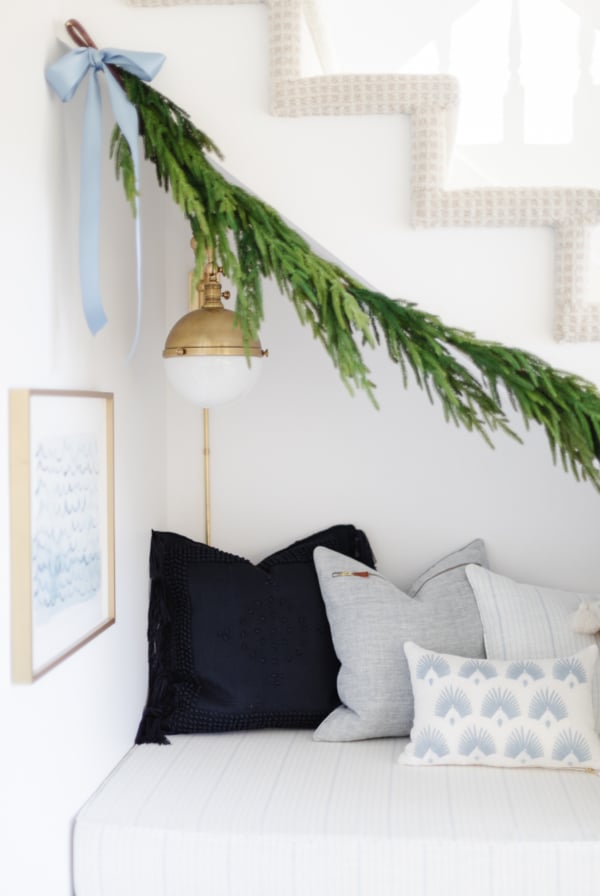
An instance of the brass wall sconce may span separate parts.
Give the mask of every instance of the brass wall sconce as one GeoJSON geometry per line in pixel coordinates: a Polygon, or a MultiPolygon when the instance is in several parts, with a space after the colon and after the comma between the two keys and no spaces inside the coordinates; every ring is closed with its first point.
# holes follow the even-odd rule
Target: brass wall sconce
{"type": "Polygon", "coordinates": [[[202,278],[193,292],[192,309],[176,322],[168,334],[163,352],[164,364],[167,378],[173,387],[181,396],[203,408],[204,428],[205,542],[210,545],[211,528],[210,511],[210,477],[209,408],[243,396],[254,386],[260,375],[262,365],[260,359],[268,355],[268,351],[263,350],[258,339],[245,348],[241,330],[235,320],[234,312],[224,308],[222,299],[229,299],[230,293],[222,292],[220,278],[223,270],[214,263],[213,252],[209,249],[202,278]]]}

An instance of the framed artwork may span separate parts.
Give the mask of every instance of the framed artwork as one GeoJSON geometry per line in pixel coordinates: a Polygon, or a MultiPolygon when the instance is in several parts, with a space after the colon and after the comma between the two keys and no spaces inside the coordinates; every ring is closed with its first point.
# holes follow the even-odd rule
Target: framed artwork
{"type": "Polygon", "coordinates": [[[114,559],[114,424],[113,395],[109,393],[74,391],[10,390],[11,563],[12,567],[12,681],[31,683],[115,622],[114,559]]]}

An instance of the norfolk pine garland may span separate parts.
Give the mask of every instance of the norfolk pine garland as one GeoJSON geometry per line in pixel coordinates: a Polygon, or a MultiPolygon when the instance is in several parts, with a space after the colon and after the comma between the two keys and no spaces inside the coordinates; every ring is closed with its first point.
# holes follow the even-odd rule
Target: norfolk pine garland
{"type": "MultiPolygon", "coordinates": [[[[195,276],[199,278],[209,246],[237,290],[236,315],[246,343],[256,337],[263,317],[261,278],[274,278],[281,292],[293,302],[299,318],[323,345],[348,388],[364,390],[375,404],[374,386],[360,348],[385,342],[390,359],[400,366],[405,387],[409,370],[432,402],[437,394],[447,420],[479,433],[491,444],[489,433],[499,429],[517,439],[503,409],[499,389],[504,387],[513,406],[520,411],[526,426],[533,420],[544,427],[553,457],[578,479],[588,480],[600,491],[600,394],[593,384],[575,375],[555,369],[533,354],[494,342],[481,341],[469,332],[447,326],[437,317],[404,300],[393,299],[365,287],[337,265],[316,255],[305,241],[267,204],[224,178],[206,158],[207,151],[223,157],[213,142],[192,123],[187,113],[155,89],[129,73],[118,70],[126,94],[137,109],[146,158],[155,166],[158,183],[171,194],[190,224],[195,240],[195,276]],[[462,355],[479,377],[460,361],[462,355]]],[[[111,141],[111,155],[131,206],[135,199],[135,177],[129,147],[117,125],[111,141]]]]}

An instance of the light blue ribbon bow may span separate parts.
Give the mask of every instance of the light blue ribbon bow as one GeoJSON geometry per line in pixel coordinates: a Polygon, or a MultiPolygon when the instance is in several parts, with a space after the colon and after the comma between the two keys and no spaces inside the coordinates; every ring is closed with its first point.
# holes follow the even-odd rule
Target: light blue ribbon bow
{"type": "MultiPolygon", "coordinates": [[[[139,190],[138,116],[137,111],[107,66],[112,64],[124,69],[145,81],[151,81],[166,59],[163,54],[82,47],[69,52],[46,70],[46,79],[63,102],[70,101],[90,69],[93,75],[89,80],[84,113],[84,123],[81,149],[80,196],[80,242],[79,249],[80,275],[83,309],[88,326],[94,334],[106,324],[107,318],[102,305],[99,281],[100,179],[102,132],[102,104],[97,72],[104,71],[111,105],[115,119],[129,146],[133,161],[137,194],[139,190]]],[[[142,298],[141,277],[141,248],[139,202],[136,194],[135,203],[137,274],[137,305],[136,328],[130,355],[134,352],[139,337],[142,298]]]]}

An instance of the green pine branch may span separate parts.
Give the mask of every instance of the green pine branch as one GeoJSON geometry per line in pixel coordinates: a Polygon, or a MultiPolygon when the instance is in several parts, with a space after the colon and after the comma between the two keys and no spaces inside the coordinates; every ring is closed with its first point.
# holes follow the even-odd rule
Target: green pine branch
{"type": "MultiPolygon", "coordinates": [[[[391,360],[399,365],[406,386],[409,372],[433,402],[437,396],[447,420],[481,434],[491,444],[490,433],[498,429],[518,439],[508,423],[500,395],[503,388],[526,424],[537,422],[546,432],[554,461],[560,460],[566,470],[600,488],[600,394],[594,385],[574,375],[557,370],[530,353],[475,338],[471,333],[445,325],[441,320],[410,303],[369,290],[340,267],[316,255],[304,239],[284,222],[278,213],[261,200],[229,182],[210,163],[205,153],[221,153],[208,137],[195,127],[186,112],[153,88],[123,70],[124,88],[138,111],[146,158],[154,164],[159,185],[169,192],[189,222],[196,241],[195,275],[199,278],[210,246],[237,290],[236,315],[247,343],[257,336],[263,316],[261,278],[274,278],[281,292],[292,301],[301,322],[310,327],[315,337],[322,343],[349,389],[363,389],[375,403],[374,386],[361,349],[384,341],[391,360]]],[[[122,179],[127,199],[134,202],[135,179],[128,145],[117,127],[111,145],[117,176],[122,179]]]]}

